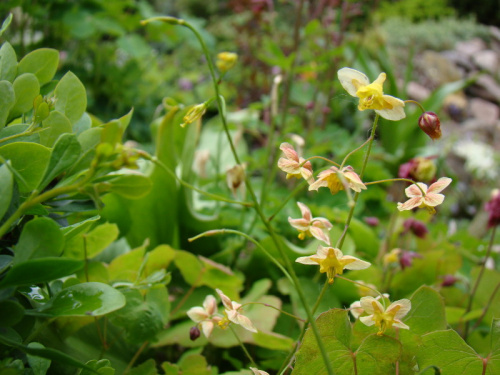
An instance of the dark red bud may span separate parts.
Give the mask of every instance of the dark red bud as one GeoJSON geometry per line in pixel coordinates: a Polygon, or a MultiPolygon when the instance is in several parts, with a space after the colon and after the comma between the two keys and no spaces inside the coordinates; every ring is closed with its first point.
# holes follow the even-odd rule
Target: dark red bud
{"type": "Polygon", "coordinates": [[[378,218],[376,217],[364,217],[364,220],[367,225],[374,227],[378,226],[380,222],[378,218]]]}
{"type": "Polygon", "coordinates": [[[192,326],[190,330],[190,338],[193,342],[194,341],[199,338],[201,333],[198,327],[199,326],[192,326]]]}
{"type": "Polygon", "coordinates": [[[425,112],[419,117],[418,122],[419,127],[433,140],[439,139],[441,136],[440,121],[436,113],[432,112],[425,112]]]}
{"type": "Polygon", "coordinates": [[[449,287],[454,285],[458,280],[455,276],[451,275],[448,274],[443,277],[443,282],[442,280],[441,286],[445,287],[449,287]]]}
{"type": "Polygon", "coordinates": [[[400,261],[400,265],[403,270],[408,267],[411,267],[413,263],[413,258],[422,258],[422,255],[419,254],[412,251],[404,251],[400,256],[399,263],[400,261]]]}
{"type": "Polygon", "coordinates": [[[492,199],[488,202],[486,203],[485,208],[486,211],[489,212],[488,227],[491,228],[500,225],[500,191],[496,190],[492,193],[492,199]]]}
{"type": "Polygon", "coordinates": [[[406,220],[403,224],[404,230],[405,228],[405,233],[409,232],[409,231],[419,238],[425,238],[428,232],[426,225],[422,222],[418,220],[411,218],[406,220]]]}

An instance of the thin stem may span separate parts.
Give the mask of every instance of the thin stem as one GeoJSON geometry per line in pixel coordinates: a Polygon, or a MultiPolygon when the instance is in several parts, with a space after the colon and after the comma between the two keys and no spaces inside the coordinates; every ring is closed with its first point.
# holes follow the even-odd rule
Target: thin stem
{"type": "Polygon", "coordinates": [[[171,319],[175,315],[188,299],[198,285],[198,283],[202,278],[205,272],[206,272],[206,268],[203,268],[200,272],[197,278],[188,291],[186,292],[181,300],[170,313],[170,315],[171,319]]]}
{"type": "Polygon", "coordinates": [[[141,346],[136,352],[128,364],[126,368],[123,373],[125,375],[130,371],[134,364],[137,360],[140,355],[149,344],[149,341],[145,341],[141,346]]]}
{"type": "Polygon", "coordinates": [[[186,182],[177,176],[173,171],[157,158],[149,155],[143,152],[139,153],[146,159],[149,160],[161,168],[178,181],[183,186],[218,201],[222,201],[227,203],[238,204],[247,207],[253,206],[253,203],[249,202],[245,202],[233,200],[225,197],[207,192],[200,189],[186,182]]]}
{"type": "MultiPolygon", "coordinates": [[[[356,203],[360,193],[356,192],[352,201],[351,208],[349,212],[345,223],[344,230],[336,245],[337,249],[341,249],[345,240],[350,223],[354,214],[355,206],[356,208],[356,203]]],[[[369,139],[368,140],[368,148],[366,152],[362,167],[359,174],[361,180],[366,168],[366,167],[370,154],[378,123],[379,118],[379,114],[376,114],[369,139]]]]}
{"type": "Polygon", "coordinates": [[[289,200],[297,194],[307,185],[307,181],[304,181],[296,187],[282,202],[280,205],[270,217],[269,215],[268,221],[271,222],[278,213],[285,207],[289,200]]]}
{"type": "MultiPolygon", "coordinates": [[[[492,250],[493,244],[495,237],[497,227],[496,226],[492,229],[488,248],[486,254],[479,273],[471,293],[466,310],[464,315],[471,311],[474,298],[480,283],[483,275],[486,268],[486,262],[490,255],[492,250]]],[[[469,323],[471,322],[467,321],[465,326],[464,335],[464,339],[466,339],[468,335],[469,323]]]]}
{"type": "Polygon", "coordinates": [[[482,312],[481,316],[478,318],[475,324],[472,328],[473,331],[478,327],[484,318],[493,301],[496,294],[500,288],[500,281],[495,288],[488,301],[482,312]]]}
{"type": "MultiPolygon", "coordinates": [[[[325,347],[303,291],[294,270],[291,262],[282,246],[281,242],[274,230],[268,221],[260,205],[254,190],[247,175],[245,175],[245,184],[254,204],[254,208],[265,226],[277,248],[293,281],[309,320],[324,362],[329,375],[333,375],[334,373],[326,351],[325,347]]],[[[180,20],[170,17],[157,17],[142,21],[143,24],[155,20],[162,20],[166,22],[182,25],[188,28],[194,33],[200,44],[205,55],[212,79],[214,88],[216,95],[217,104],[222,124],[232,153],[236,163],[241,165],[241,163],[229,131],[225,113],[225,104],[222,97],[219,92],[218,80],[215,71],[214,65],[208,49],[203,39],[198,31],[194,27],[184,20],[180,20]]]]}
{"type": "Polygon", "coordinates": [[[238,342],[238,343],[244,352],[247,357],[250,361],[253,367],[258,367],[242,341],[240,339],[236,333],[234,329],[230,324],[229,327],[231,331],[235,337],[238,342]]]}
{"type": "Polygon", "coordinates": [[[426,112],[425,108],[422,105],[422,104],[414,100],[405,100],[404,103],[409,103],[416,104],[422,111],[424,113],[426,112]]]}
{"type": "Polygon", "coordinates": [[[247,305],[262,305],[276,310],[285,315],[287,315],[297,320],[302,322],[306,322],[307,321],[303,319],[292,314],[282,310],[272,305],[266,304],[268,303],[254,302],[248,302],[243,304],[242,304],[240,308],[247,305]]]}
{"type": "Polygon", "coordinates": [[[421,192],[423,197],[427,196],[426,195],[426,193],[420,185],[416,182],[410,179],[402,178],[393,178],[391,179],[387,179],[369,182],[366,182],[363,184],[368,185],[372,185],[380,183],[390,182],[399,181],[403,181],[408,182],[417,186],[417,187],[421,192]]]}
{"type": "Polygon", "coordinates": [[[320,156],[313,156],[304,160],[299,166],[299,167],[303,167],[304,164],[309,161],[313,159],[320,159],[326,161],[331,164],[335,165],[335,166],[339,167],[341,166],[337,163],[327,158],[320,156]]]}
{"type": "Polygon", "coordinates": [[[384,305],[384,309],[386,307],[385,304],[385,298],[382,293],[377,290],[377,289],[372,288],[367,285],[366,284],[355,281],[339,275],[335,275],[335,277],[352,283],[371,290],[378,294],[379,295],[383,305],[384,305]]]}
{"type": "Polygon", "coordinates": [[[366,144],[370,142],[370,138],[369,138],[361,145],[357,148],[348,153],[344,158],[340,166],[340,169],[342,169],[349,157],[356,152],[363,148],[366,144]]]}

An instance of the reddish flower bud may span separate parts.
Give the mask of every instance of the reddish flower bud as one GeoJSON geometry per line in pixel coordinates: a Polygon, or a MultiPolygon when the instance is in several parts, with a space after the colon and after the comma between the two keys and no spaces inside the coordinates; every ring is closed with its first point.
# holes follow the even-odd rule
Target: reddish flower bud
{"type": "Polygon", "coordinates": [[[454,285],[458,280],[455,276],[451,275],[448,274],[443,277],[443,282],[442,280],[441,286],[445,287],[449,287],[454,285]]]}
{"type": "Polygon", "coordinates": [[[492,192],[492,197],[490,201],[486,203],[485,208],[485,210],[489,212],[488,227],[489,228],[491,228],[496,226],[500,224],[500,190],[496,189],[492,192]]]}
{"type": "Polygon", "coordinates": [[[378,218],[376,217],[364,217],[364,220],[367,225],[374,227],[378,226],[380,222],[378,218]]]}
{"type": "Polygon", "coordinates": [[[201,334],[199,329],[198,326],[192,326],[190,330],[190,338],[193,342],[194,341],[200,337],[200,333],[201,334]]]}
{"type": "Polygon", "coordinates": [[[439,139],[441,136],[440,121],[436,113],[432,112],[425,112],[419,117],[418,122],[419,127],[433,140],[439,139]]]}
{"type": "Polygon", "coordinates": [[[419,238],[425,238],[428,232],[426,225],[422,222],[418,220],[411,218],[406,220],[403,224],[404,230],[405,228],[404,233],[411,232],[416,236],[419,238]]]}
{"type": "Polygon", "coordinates": [[[422,258],[422,255],[412,251],[403,251],[399,259],[400,265],[403,270],[408,267],[411,267],[413,263],[413,258],[422,258]]]}

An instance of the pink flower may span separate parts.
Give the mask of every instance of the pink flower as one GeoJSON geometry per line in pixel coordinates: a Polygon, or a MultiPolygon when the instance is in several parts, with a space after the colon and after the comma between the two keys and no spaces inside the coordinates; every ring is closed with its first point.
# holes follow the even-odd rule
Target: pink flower
{"type": "Polygon", "coordinates": [[[317,190],[321,187],[328,187],[333,195],[342,190],[344,190],[346,186],[354,191],[359,193],[362,189],[366,189],[366,187],[361,180],[357,173],[356,174],[351,166],[347,166],[340,170],[335,166],[333,166],[328,169],[318,174],[318,180],[313,183],[309,186],[309,190],[317,190]]]}
{"type": "Polygon", "coordinates": [[[287,173],[286,179],[294,178],[304,178],[310,185],[314,180],[313,175],[312,164],[308,161],[304,163],[305,159],[299,156],[293,147],[293,146],[285,142],[280,145],[280,149],[282,150],[285,155],[285,158],[281,157],[278,161],[278,167],[282,170],[287,173]]]}
{"type": "MultiPolygon", "coordinates": [[[[225,308],[225,314],[228,320],[233,323],[240,325],[247,330],[253,332],[258,332],[249,318],[240,313],[240,309],[242,305],[233,301],[220,290],[216,288],[216,290],[220,297],[225,308]]],[[[225,324],[221,321],[224,324],[220,324],[221,326],[225,324]]]]}
{"type": "Polygon", "coordinates": [[[420,183],[410,185],[405,191],[406,195],[410,199],[403,203],[398,203],[398,210],[402,211],[405,210],[410,210],[417,207],[424,208],[424,207],[428,209],[430,213],[435,213],[434,207],[440,204],[444,201],[445,196],[439,193],[447,187],[452,181],[452,179],[447,177],[443,177],[428,187],[426,184],[420,183]]]}
{"type": "Polygon", "coordinates": [[[500,224],[500,190],[496,189],[492,192],[491,196],[491,200],[485,204],[485,210],[489,212],[488,227],[490,228],[495,227],[495,226],[500,224]]]}
{"type": "Polygon", "coordinates": [[[315,238],[324,242],[330,246],[330,239],[327,232],[332,228],[332,224],[325,218],[319,217],[313,219],[310,209],[306,205],[300,202],[297,202],[302,214],[302,218],[296,219],[288,218],[289,224],[300,232],[298,237],[302,240],[304,239],[306,235],[315,237],[315,238]]]}
{"type": "Polygon", "coordinates": [[[200,325],[204,334],[207,338],[210,337],[214,327],[214,324],[217,324],[222,318],[218,316],[214,316],[217,312],[217,303],[215,297],[209,294],[205,299],[203,303],[203,307],[194,307],[188,310],[187,314],[191,320],[200,325]]]}

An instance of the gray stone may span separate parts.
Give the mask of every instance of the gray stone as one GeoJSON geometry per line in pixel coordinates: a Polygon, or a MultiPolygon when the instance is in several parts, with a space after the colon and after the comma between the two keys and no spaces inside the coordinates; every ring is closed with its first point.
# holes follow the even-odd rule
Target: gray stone
{"type": "Polygon", "coordinates": [[[497,72],[499,65],[499,57],[495,51],[491,50],[483,50],[473,55],[473,60],[478,67],[489,72],[494,74],[497,72]]]}
{"type": "Polygon", "coordinates": [[[455,50],[447,50],[449,51],[444,51],[440,53],[447,59],[452,62],[459,67],[461,67],[468,71],[469,71],[473,70],[475,66],[474,65],[471,60],[470,56],[455,50]]]}
{"type": "Polygon", "coordinates": [[[457,43],[455,47],[456,50],[464,55],[472,57],[475,54],[484,49],[486,49],[486,45],[484,41],[479,38],[475,38],[470,40],[462,42],[457,43]]]}
{"type": "Polygon", "coordinates": [[[499,118],[500,112],[500,108],[496,105],[490,102],[480,98],[472,98],[470,101],[469,114],[474,117],[484,126],[494,126],[497,122],[499,118]]]}
{"type": "Polygon", "coordinates": [[[474,95],[480,97],[484,99],[493,101],[500,104],[500,86],[492,76],[485,74],[479,76],[474,85],[469,88],[470,92],[474,95]]]}
{"type": "Polygon", "coordinates": [[[410,98],[417,101],[423,101],[428,98],[431,92],[431,90],[424,86],[416,82],[412,81],[410,81],[407,86],[407,93],[410,98]]]}

